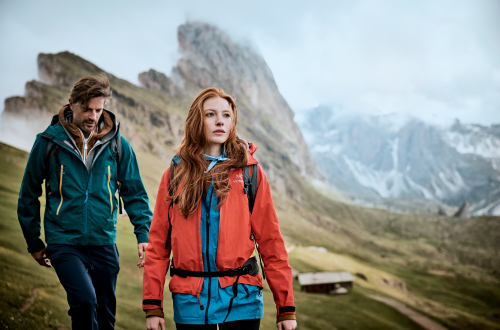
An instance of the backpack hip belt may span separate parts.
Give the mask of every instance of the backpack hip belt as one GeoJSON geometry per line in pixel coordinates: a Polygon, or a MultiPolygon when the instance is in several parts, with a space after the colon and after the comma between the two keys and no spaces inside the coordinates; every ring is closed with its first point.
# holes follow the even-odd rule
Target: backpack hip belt
{"type": "Polygon", "coordinates": [[[259,273],[259,269],[257,261],[255,256],[248,259],[243,266],[235,269],[231,269],[222,271],[211,272],[197,271],[192,271],[175,268],[173,265],[173,262],[171,262],[170,271],[170,276],[176,275],[184,278],[189,276],[190,277],[205,277],[209,278],[218,277],[225,277],[223,276],[235,277],[243,275],[247,275],[255,276],[259,273]]]}

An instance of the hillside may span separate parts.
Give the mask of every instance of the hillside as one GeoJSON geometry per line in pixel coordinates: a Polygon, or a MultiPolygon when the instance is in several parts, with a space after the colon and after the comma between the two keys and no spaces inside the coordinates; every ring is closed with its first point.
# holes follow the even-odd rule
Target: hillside
{"type": "MultiPolygon", "coordinates": [[[[246,139],[259,145],[256,156],[269,176],[283,235],[289,248],[292,267],[299,271],[343,269],[362,274],[367,280],[358,279],[351,294],[341,297],[302,294],[295,285],[299,323],[302,329],[419,329],[415,324],[391,308],[369,297],[375,294],[398,300],[453,329],[481,328],[486,329],[499,329],[500,277],[500,218],[491,216],[458,221],[453,218],[396,214],[343,203],[331,198],[336,194],[316,180],[322,176],[310,159],[310,153],[293,119],[293,113],[277,90],[272,74],[262,58],[249,49],[236,44],[223,32],[214,27],[198,23],[190,23],[179,27],[179,39],[183,56],[170,75],[151,70],[140,75],[143,87],[136,86],[109,73],[113,90],[113,99],[109,105],[122,124],[122,131],[137,152],[142,175],[153,207],[159,180],[182,137],[182,125],[191,99],[205,86],[217,84],[236,97],[240,115],[238,130],[246,139]],[[326,253],[308,247],[319,246],[325,248],[326,253]],[[361,309],[364,317],[357,317],[361,309]]],[[[3,295],[8,298],[0,308],[1,318],[12,329],[28,319],[39,320],[31,324],[51,324],[43,328],[68,326],[68,317],[65,313],[64,293],[50,269],[39,270],[25,250],[24,243],[15,215],[16,201],[26,157],[24,152],[2,145],[0,175],[3,217],[1,225],[3,233],[0,243],[3,295]],[[35,288],[39,289],[32,306],[21,312],[24,304],[35,288]],[[55,306],[50,314],[45,306],[55,306]]],[[[2,128],[14,121],[27,123],[41,131],[48,123],[50,117],[63,105],[71,83],[83,75],[105,71],[74,54],[64,52],[57,54],[39,54],[38,61],[41,81],[27,82],[25,96],[6,99],[2,119],[2,128]]],[[[124,219],[119,224],[119,244],[122,267],[119,282],[118,329],[132,329],[143,327],[143,316],[140,310],[141,273],[134,268],[134,239],[130,224],[124,219]]],[[[272,329],[274,314],[272,299],[266,289],[266,314],[262,329],[272,329]]]]}

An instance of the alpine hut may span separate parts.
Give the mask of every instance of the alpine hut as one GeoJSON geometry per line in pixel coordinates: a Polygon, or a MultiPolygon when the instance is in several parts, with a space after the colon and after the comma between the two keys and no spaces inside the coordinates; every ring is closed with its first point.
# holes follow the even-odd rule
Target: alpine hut
{"type": "Polygon", "coordinates": [[[346,271],[333,271],[331,272],[321,272],[299,273],[297,276],[301,287],[301,291],[312,293],[341,294],[347,293],[350,288],[351,290],[355,279],[352,274],[346,271]]]}

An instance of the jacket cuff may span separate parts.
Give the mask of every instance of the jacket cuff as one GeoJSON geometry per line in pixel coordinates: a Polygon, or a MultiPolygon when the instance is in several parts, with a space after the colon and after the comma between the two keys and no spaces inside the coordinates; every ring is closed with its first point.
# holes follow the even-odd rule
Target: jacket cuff
{"type": "Polygon", "coordinates": [[[137,240],[138,244],[143,243],[148,243],[148,235],[147,233],[145,234],[138,234],[137,236],[137,240]]]}
{"type": "Polygon", "coordinates": [[[295,314],[295,307],[293,306],[283,306],[278,308],[278,317],[279,315],[288,314],[295,314]]]}
{"type": "Polygon", "coordinates": [[[45,248],[45,244],[43,242],[40,238],[37,238],[33,243],[28,246],[28,252],[31,253],[37,252],[44,249],[45,248]]]}
{"type": "Polygon", "coordinates": [[[153,309],[145,310],[146,316],[146,318],[150,316],[156,316],[164,318],[164,314],[161,308],[156,308],[158,309],[153,309]]]}
{"type": "Polygon", "coordinates": [[[295,314],[284,314],[279,316],[278,315],[276,323],[286,320],[296,320],[296,318],[295,314]]]}

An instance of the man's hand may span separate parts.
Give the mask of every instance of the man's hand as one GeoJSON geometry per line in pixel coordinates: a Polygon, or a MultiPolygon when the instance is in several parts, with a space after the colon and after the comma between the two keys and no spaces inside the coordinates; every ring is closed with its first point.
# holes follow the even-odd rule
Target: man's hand
{"type": "Polygon", "coordinates": [[[295,330],[297,326],[297,324],[296,320],[285,320],[277,323],[277,329],[280,330],[295,330]]]}
{"type": "MultiPolygon", "coordinates": [[[[166,330],[165,322],[163,318],[162,317],[154,316],[150,316],[146,318],[147,326],[147,330],[166,330]]],[[[143,243],[146,244],[148,243],[143,243]]]]}
{"type": "Polygon", "coordinates": [[[32,257],[42,266],[48,267],[52,267],[48,258],[46,254],[46,250],[45,248],[41,250],[33,253],[31,253],[32,257]]]}
{"type": "Polygon", "coordinates": [[[148,243],[139,243],[138,246],[138,253],[140,261],[138,261],[140,262],[136,265],[140,268],[144,267],[144,259],[145,253],[148,243]]]}

